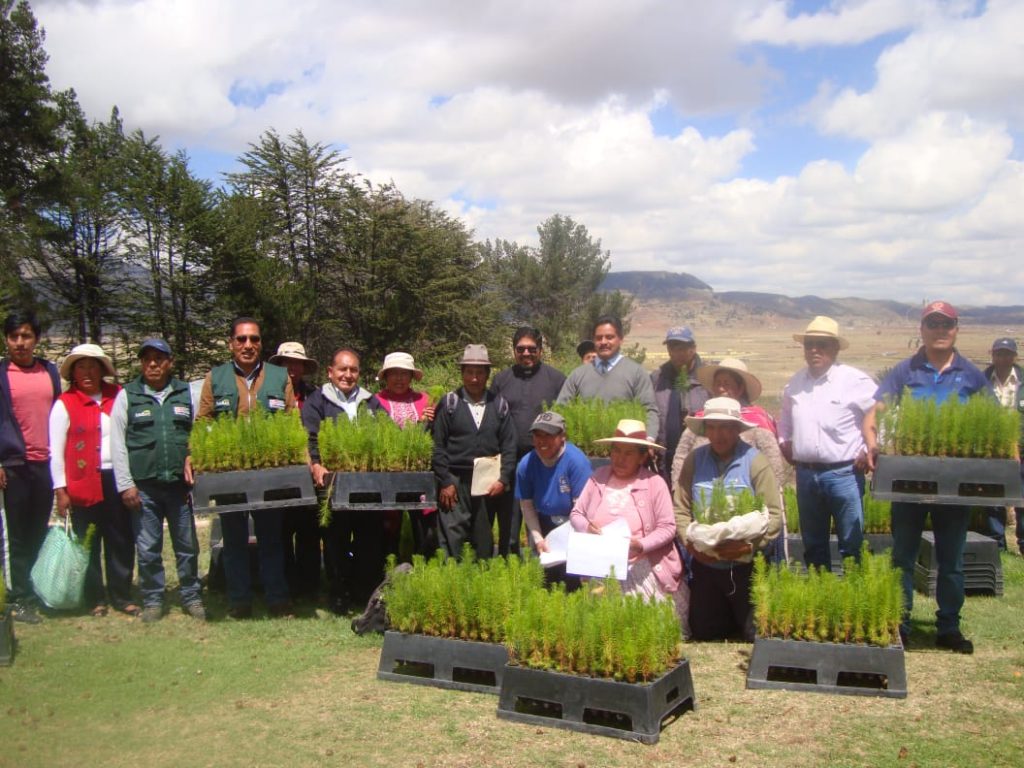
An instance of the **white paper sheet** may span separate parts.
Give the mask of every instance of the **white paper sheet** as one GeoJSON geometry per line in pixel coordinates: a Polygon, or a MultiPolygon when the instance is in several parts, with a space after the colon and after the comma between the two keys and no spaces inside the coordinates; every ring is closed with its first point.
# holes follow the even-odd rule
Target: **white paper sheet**
{"type": "Polygon", "coordinates": [[[475,457],[471,482],[471,496],[485,496],[492,485],[500,479],[501,456],[475,457]]]}
{"type": "MultiPolygon", "coordinates": [[[[620,535],[617,527],[608,534],[608,526],[601,534],[591,534],[571,531],[569,535],[566,570],[569,574],[602,578],[608,576],[613,568],[617,579],[626,580],[628,565],[629,536],[620,535]]],[[[628,535],[628,524],[626,530],[628,535]]]]}
{"type": "Polygon", "coordinates": [[[549,551],[539,553],[541,565],[546,568],[567,562],[567,555],[569,536],[572,530],[571,524],[567,522],[550,531],[544,540],[549,551]]]}

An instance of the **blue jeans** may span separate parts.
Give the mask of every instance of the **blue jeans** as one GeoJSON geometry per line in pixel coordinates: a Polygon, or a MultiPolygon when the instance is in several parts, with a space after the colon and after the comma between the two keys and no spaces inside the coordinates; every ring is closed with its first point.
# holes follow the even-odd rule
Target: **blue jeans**
{"type": "Polygon", "coordinates": [[[910,614],[913,603],[913,575],[926,518],[930,514],[935,543],[935,555],[938,568],[936,590],[938,609],[936,613],[937,634],[942,635],[959,630],[960,613],[964,600],[963,552],[971,511],[965,506],[892,502],[893,564],[902,571],[902,585],[904,608],[901,630],[910,633],[910,614]]]}
{"type": "Polygon", "coordinates": [[[249,567],[248,532],[247,514],[251,514],[258,543],[260,574],[267,604],[271,606],[288,604],[290,598],[284,571],[284,552],[282,534],[282,512],[279,508],[220,514],[223,537],[223,557],[228,598],[231,607],[248,605],[251,601],[251,583],[249,567]]]}
{"type": "Polygon", "coordinates": [[[798,466],[796,473],[796,485],[800,527],[804,548],[804,563],[831,570],[830,535],[831,522],[834,518],[841,558],[854,557],[859,560],[863,536],[863,516],[862,499],[864,491],[864,475],[851,465],[833,469],[814,469],[798,466]]]}
{"type": "MultiPolygon", "coordinates": [[[[1007,545],[1005,531],[1007,519],[1006,507],[993,507],[988,509],[987,522],[987,535],[996,540],[1000,549],[1007,550],[1007,545]]],[[[1016,537],[1019,551],[1024,555],[1024,507],[1017,507],[1016,512],[1016,537]]],[[[1022,487],[1024,487],[1024,462],[1021,466],[1022,487]]]]}
{"type": "Polygon", "coordinates": [[[201,587],[198,577],[198,544],[192,511],[187,502],[188,490],[184,483],[166,483],[141,481],[137,485],[142,508],[131,516],[135,538],[141,594],[145,606],[162,606],[165,588],[165,574],[162,558],[163,524],[166,519],[176,563],[181,603],[184,606],[201,601],[201,587]]]}

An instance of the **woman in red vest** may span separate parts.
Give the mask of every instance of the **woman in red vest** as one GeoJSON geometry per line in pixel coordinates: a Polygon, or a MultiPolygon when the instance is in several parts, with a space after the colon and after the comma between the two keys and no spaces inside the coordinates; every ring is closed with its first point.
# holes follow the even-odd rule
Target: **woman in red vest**
{"type": "Polygon", "coordinates": [[[130,615],[138,615],[141,611],[130,595],[135,550],[129,511],[124,506],[115,485],[110,440],[110,413],[120,386],[104,381],[104,377],[116,377],[111,360],[98,345],[83,344],[75,347],[62,363],[59,373],[70,385],[54,404],[50,415],[51,469],[58,514],[63,517],[72,512],[72,527],[79,539],[84,539],[89,525],[95,523],[96,531],[84,588],[84,603],[94,616],[106,616],[108,601],[118,610],[130,615]],[[103,550],[107,584],[104,590],[100,563],[100,546],[103,550]]]}

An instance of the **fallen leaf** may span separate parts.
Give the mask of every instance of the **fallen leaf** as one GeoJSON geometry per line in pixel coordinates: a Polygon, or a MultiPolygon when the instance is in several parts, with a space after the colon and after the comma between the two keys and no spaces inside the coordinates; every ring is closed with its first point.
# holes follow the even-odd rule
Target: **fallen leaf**
{"type": "Polygon", "coordinates": [[[905,759],[908,757],[909,751],[904,745],[899,749],[898,759],[905,759]]]}

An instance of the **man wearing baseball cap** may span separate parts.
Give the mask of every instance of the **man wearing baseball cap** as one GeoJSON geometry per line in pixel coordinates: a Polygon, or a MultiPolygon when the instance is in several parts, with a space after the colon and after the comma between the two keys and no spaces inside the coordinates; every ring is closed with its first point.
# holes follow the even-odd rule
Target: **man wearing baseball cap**
{"type": "Polygon", "coordinates": [[[654,441],[667,447],[660,461],[659,473],[672,488],[671,470],[676,447],[685,428],[686,417],[702,410],[709,394],[696,378],[696,371],[702,364],[693,333],[687,326],[668,328],[664,341],[669,359],[650,375],[659,414],[659,430],[654,441]]]}
{"type": "MultiPolygon", "coordinates": [[[[1024,390],[1022,386],[1024,375],[1020,366],[1016,363],[1018,349],[1014,338],[1002,337],[994,341],[991,350],[992,364],[985,369],[984,374],[991,384],[997,398],[1003,407],[1017,409],[1022,415],[1021,426],[1022,432],[1019,445],[1021,456],[1024,457],[1024,390]]],[[[996,539],[1002,549],[1006,549],[1005,527],[1006,523],[1006,507],[992,507],[989,513],[989,535],[996,539]]],[[[1016,534],[1019,551],[1024,555],[1024,508],[1017,508],[1016,513],[1016,534]]],[[[1022,481],[1024,481],[1024,464],[1022,464],[1022,481]]]]}
{"type": "Polygon", "coordinates": [[[190,616],[201,621],[206,619],[198,575],[198,545],[193,514],[187,498],[192,476],[188,453],[188,442],[196,410],[188,383],[172,376],[173,353],[166,341],[158,337],[143,340],[139,350],[141,373],[118,393],[111,411],[111,452],[117,489],[131,514],[137,552],[140,587],[143,599],[142,622],[151,623],[162,619],[165,578],[162,556],[163,527],[166,520],[176,561],[182,609],[190,616]]]}
{"type": "MultiPolygon", "coordinates": [[[[973,644],[960,632],[960,610],[964,601],[963,551],[970,515],[968,506],[902,502],[892,502],[893,563],[902,571],[904,610],[900,633],[904,648],[909,648],[910,616],[913,599],[913,575],[926,518],[931,517],[938,568],[936,599],[938,604],[936,646],[960,653],[973,654],[973,644]]],[[[951,397],[964,401],[977,392],[992,392],[983,373],[955,349],[959,320],[958,311],[946,301],[934,301],[923,309],[920,330],[923,346],[911,357],[898,363],[890,372],[875,393],[876,404],[865,417],[863,427],[869,469],[873,470],[878,452],[877,414],[890,405],[895,405],[906,388],[914,399],[930,398],[940,403],[951,397]]]]}

